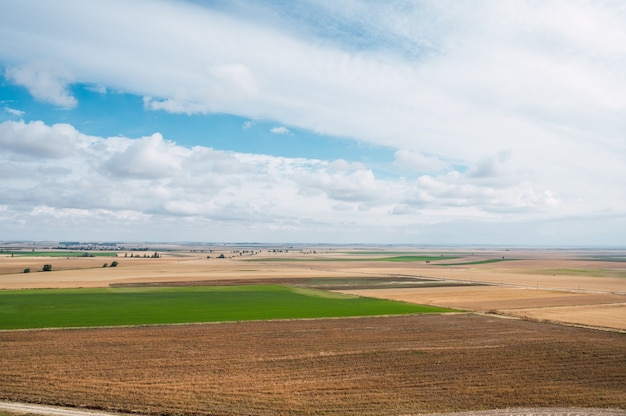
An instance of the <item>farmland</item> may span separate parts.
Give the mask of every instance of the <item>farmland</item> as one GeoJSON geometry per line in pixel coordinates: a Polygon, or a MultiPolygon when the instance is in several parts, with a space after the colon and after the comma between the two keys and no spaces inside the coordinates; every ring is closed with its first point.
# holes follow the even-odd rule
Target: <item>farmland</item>
{"type": "MultiPolygon", "coordinates": [[[[112,319],[108,322],[77,322],[76,326],[152,324],[148,326],[0,331],[0,399],[147,414],[290,414],[417,414],[524,407],[541,408],[610,408],[623,413],[626,405],[623,387],[626,383],[626,265],[623,252],[526,250],[434,250],[363,248],[330,248],[270,250],[212,247],[202,251],[170,246],[157,258],[124,257],[126,253],[117,252],[118,267],[102,268],[102,258],[0,257],[0,298],[18,297],[0,305],[1,321],[21,307],[25,322],[41,322],[41,327],[70,326],[46,322],[41,313],[64,308],[55,302],[107,307],[80,315],[112,319]],[[159,314],[143,322],[122,320],[147,314],[135,310],[152,302],[159,314]],[[449,314],[423,314],[420,304],[467,311],[449,314]],[[24,266],[40,262],[53,263],[53,271],[22,273],[24,266]],[[194,319],[164,319],[180,313],[194,319]],[[362,307],[371,312],[353,312],[362,307]]],[[[11,327],[29,327],[23,323],[11,327]]]]}
{"type": "Polygon", "coordinates": [[[626,383],[626,336],[617,333],[468,314],[447,314],[319,320],[295,320],[150,327],[39,331],[0,331],[0,343],[3,347],[0,369],[1,399],[155,414],[253,414],[257,415],[292,414],[411,414],[528,406],[539,407],[571,407],[626,408],[623,387],[626,383]]]}
{"type": "Polygon", "coordinates": [[[236,285],[238,286],[155,287],[100,289],[71,289],[8,291],[0,291],[0,329],[136,325],[276,319],[318,318],[329,317],[384,315],[407,313],[448,312],[450,309],[331,293],[315,289],[298,288],[275,285],[256,285],[252,286],[236,285]]]}

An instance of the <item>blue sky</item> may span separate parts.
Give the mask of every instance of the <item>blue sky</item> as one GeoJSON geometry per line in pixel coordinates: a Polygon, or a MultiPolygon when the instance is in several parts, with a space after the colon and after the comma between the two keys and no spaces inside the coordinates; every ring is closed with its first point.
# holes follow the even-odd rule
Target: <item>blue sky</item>
{"type": "Polygon", "coordinates": [[[624,2],[566,1],[306,1],[60,1],[0,0],[0,239],[265,242],[623,246],[626,215],[626,10],[624,2]]]}
{"type": "Polygon", "coordinates": [[[333,160],[341,158],[352,161],[368,162],[380,166],[393,161],[393,149],[385,146],[361,142],[352,138],[339,137],[321,134],[267,119],[256,120],[232,114],[215,113],[203,114],[185,114],[146,110],[141,96],[122,92],[107,92],[88,85],[73,85],[68,88],[70,95],[76,98],[78,104],[71,108],[61,108],[36,100],[25,87],[16,85],[2,77],[0,87],[4,110],[0,117],[1,121],[42,121],[49,125],[60,123],[69,123],[85,134],[106,137],[116,136],[139,137],[158,132],[183,146],[208,146],[215,149],[264,154],[287,157],[303,157],[333,160]]]}

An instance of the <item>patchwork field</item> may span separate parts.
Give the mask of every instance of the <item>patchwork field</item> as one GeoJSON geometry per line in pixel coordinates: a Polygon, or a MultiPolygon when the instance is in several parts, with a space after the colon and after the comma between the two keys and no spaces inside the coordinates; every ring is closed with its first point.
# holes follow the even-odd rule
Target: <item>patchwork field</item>
{"type": "MultiPolygon", "coordinates": [[[[179,248],[161,252],[159,258],[129,257],[130,253],[116,252],[117,257],[0,256],[0,314],[17,316],[11,306],[36,311],[25,299],[30,295],[57,293],[39,311],[58,309],[66,293],[135,293],[157,306],[162,301],[157,294],[187,293],[219,294],[196,304],[186,299],[172,310],[190,315],[206,324],[141,327],[0,331],[0,399],[149,414],[419,414],[506,408],[611,408],[613,413],[626,412],[626,263],[623,251],[508,251],[343,249],[318,247],[314,250],[221,250],[198,252],[179,248]],[[409,315],[340,318],[331,301],[356,299],[372,306],[372,298],[404,301],[398,311],[409,315]],[[230,305],[236,312],[251,311],[251,318],[238,315],[232,319],[291,318],[282,320],[227,323],[223,314],[230,305]],[[418,315],[419,304],[459,309],[467,313],[418,315]],[[317,311],[314,315],[272,316],[266,314],[292,302],[288,310],[317,311]],[[254,293],[265,289],[284,294],[264,304],[255,304],[254,293]],[[249,293],[238,300],[224,297],[224,293],[249,293]],[[214,320],[200,311],[212,304],[214,320]],[[44,264],[52,264],[52,272],[40,271],[44,264]],[[58,292],[32,289],[57,288],[58,292]],[[67,288],[93,288],[80,291],[67,288]]],[[[135,315],[138,300],[120,297],[112,310],[122,316],[135,315]]],[[[162,317],[151,322],[116,321],[97,325],[171,322],[162,317]]],[[[32,315],[23,319],[48,327],[43,318],[32,315]]],[[[161,304],[165,316],[174,316],[167,301],[161,304]]],[[[101,310],[90,315],[107,315],[101,310]]]]}
{"type": "Polygon", "coordinates": [[[101,287],[155,284],[214,285],[269,283],[301,284],[346,293],[483,312],[490,312],[542,320],[626,330],[626,256],[623,251],[572,250],[449,250],[438,252],[422,250],[364,250],[332,248],[311,250],[230,250],[222,249],[201,253],[176,249],[162,252],[159,258],[128,257],[147,253],[118,252],[116,257],[56,257],[12,257],[0,254],[0,289],[101,287]],[[40,272],[44,264],[52,264],[53,272],[40,272]],[[119,266],[114,268],[101,266],[118,260],[119,266]],[[31,267],[31,273],[22,273],[25,267],[31,267]],[[217,258],[222,253],[226,258],[217,258]]]}

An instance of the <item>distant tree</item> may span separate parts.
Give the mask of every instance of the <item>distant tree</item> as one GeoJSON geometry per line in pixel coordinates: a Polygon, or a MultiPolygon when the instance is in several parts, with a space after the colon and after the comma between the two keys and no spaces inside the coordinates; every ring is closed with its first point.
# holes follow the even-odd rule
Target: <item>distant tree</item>
{"type": "Polygon", "coordinates": [[[225,258],[225,256],[222,252],[217,258],[225,258]]]}
{"type": "Polygon", "coordinates": [[[102,267],[105,268],[108,266],[107,262],[106,264],[105,262],[102,267]]]}
{"type": "Polygon", "coordinates": [[[50,264],[45,264],[42,269],[42,271],[47,272],[52,270],[52,265],[50,264]]]}
{"type": "Polygon", "coordinates": [[[30,273],[31,269],[29,268],[25,268],[23,272],[26,273],[30,273]]]}
{"type": "Polygon", "coordinates": [[[113,261],[110,266],[111,267],[117,267],[118,263],[117,261],[113,261]]]}

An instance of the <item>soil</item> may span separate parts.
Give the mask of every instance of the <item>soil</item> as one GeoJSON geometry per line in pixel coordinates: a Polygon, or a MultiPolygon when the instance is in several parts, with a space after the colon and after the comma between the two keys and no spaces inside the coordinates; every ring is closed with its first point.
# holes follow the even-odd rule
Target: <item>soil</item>
{"type": "Polygon", "coordinates": [[[473,314],[452,314],[364,318],[231,323],[217,324],[65,330],[0,331],[0,399],[20,402],[41,403],[125,413],[224,415],[424,414],[497,409],[540,409],[544,410],[511,410],[512,414],[544,414],[545,409],[562,409],[550,414],[597,414],[594,409],[605,409],[618,415],[626,409],[626,334],[473,314]]]}

